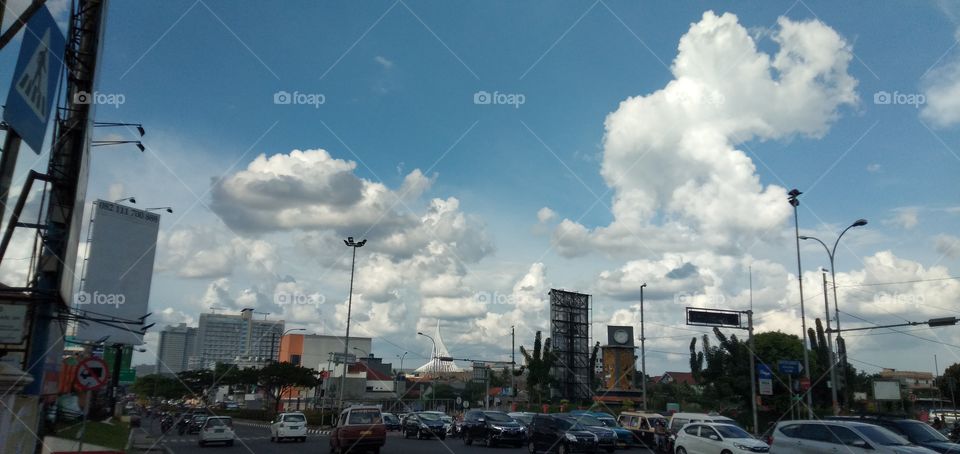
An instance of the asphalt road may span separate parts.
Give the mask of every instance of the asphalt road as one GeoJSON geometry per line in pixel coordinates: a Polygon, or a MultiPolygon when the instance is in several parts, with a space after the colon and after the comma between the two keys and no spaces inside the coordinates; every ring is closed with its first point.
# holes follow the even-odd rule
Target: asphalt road
{"type": "MultiPolygon", "coordinates": [[[[235,430],[237,439],[232,447],[221,445],[212,445],[202,448],[198,445],[196,435],[177,435],[176,430],[161,438],[161,443],[173,454],[214,454],[218,453],[229,454],[233,453],[240,454],[300,454],[329,453],[328,439],[326,435],[308,435],[306,443],[294,442],[273,443],[269,441],[269,429],[235,422],[235,430]]],[[[404,439],[399,432],[390,432],[381,454],[388,454],[458,454],[483,453],[490,454],[494,452],[502,454],[527,452],[526,448],[501,447],[489,448],[475,445],[467,446],[459,439],[448,439],[443,441],[434,439],[428,440],[404,439]]],[[[617,454],[645,454],[650,451],[638,448],[632,448],[628,450],[618,450],[617,454]]],[[[159,435],[159,423],[154,423],[151,427],[152,434],[159,435]]]]}

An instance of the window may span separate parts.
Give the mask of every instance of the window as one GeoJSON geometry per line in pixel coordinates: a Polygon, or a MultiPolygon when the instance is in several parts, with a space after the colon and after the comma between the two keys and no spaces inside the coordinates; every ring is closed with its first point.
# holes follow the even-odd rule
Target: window
{"type": "Polygon", "coordinates": [[[352,410],[349,415],[349,424],[376,424],[380,423],[380,414],[379,410],[352,410]]]}
{"type": "Polygon", "coordinates": [[[671,421],[671,429],[674,430],[678,430],[691,421],[687,420],[689,419],[673,418],[671,421]]]}
{"type": "Polygon", "coordinates": [[[833,426],[829,426],[829,429],[842,445],[853,446],[857,445],[857,441],[862,444],[865,441],[851,430],[845,427],[833,426]]]}
{"type": "Polygon", "coordinates": [[[294,414],[290,414],[288,415],[284,415],[283,420],[285,422],[304,422],[306,418],[302,415],[294,414]]]}
{"type": "Polygon", "coordinates": [[[700,426],[694,425],[690,425],[684,429],[684,432],[688,434],[688,435],[697,436],[700,426]]]}
{"type": "Polygon", "coordinates": [[[712,428],[708,426],[701,426],[700,435],[700,437],[705,438],[710,438],[711,436],[715,436],[719,439],[720,438],[718,433],[712,428]]]}
{"type": "Polygon", "coordinates": [[[825,425],[813,423],[802,424],[799,433],[799,438],[815,441],[838,444],[840,443],[832,434],[825,425]]]}

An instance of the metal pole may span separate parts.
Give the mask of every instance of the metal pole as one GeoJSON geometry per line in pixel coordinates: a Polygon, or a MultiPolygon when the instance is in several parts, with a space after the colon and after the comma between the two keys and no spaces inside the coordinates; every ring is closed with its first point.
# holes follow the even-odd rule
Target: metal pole
{"type": "MultiPolygon", "coordinates": [[[[790,198],[790,202],[794,209],[795,227],[795,237],[797,254],[798,276],[800,303],[802,332],[804,371],[808,383],[812,383],[811,378],[811,370],[809,364],[809,359],[807,335],[807,329],[805,321],[805,310],[803,294],[803,275],[802,271],[800,251],[798,218],[797,209],[799,202],[795,196],[790,198]]],[[[808,419],[813,419],[812,388],[806,390],[807,412],[808,419]]],[[[799,195],[799,190],[796,194],[799,195]]]]}
{"type": "Polygon", "coordinates": [[[123,354],[123,344],[114,344],[114,363],[111,379],[110,402],[110,414],[116,417],[116,410],[118,398],[121,365],[123,354]]]}
{"type": "Polygon", "coordinates": [[[826,273],[822,271],[824,297],[826,324],[826,336],[828,344],[829,358],[830,364],[829,366],[832,404],[833,412],[834,416],[838,416],[839,412],[837,393],[836,368],[835,367],[836,362],[834,356],[832,339],[830,335],[830,315],[827,288],[826,273]]]}
{"type": "Polygon", "coordinates": [[[346,335],[344,341],[344,350],[343,367],[341,375],[340,384],[338,404],[338,410],[342,410],[343,404],[343,398],[346,375],[348,368],[349,340],[350,324],[352,305],[352,291],[354,279],[354,275],[356,252],[357,247],[352,246],[352,254],[351,275],[348,299],[348,314],[346,328],[346,335]]]}
{"type": "Polygon", "coordinates": [[[937,360],[937,356],[935,353],[934,357],[935,365],[935,370],[934,379],[937,386],[938,396],[938,402],[940,410],[944,409],[943,408],[942,403],[942,391],[940,387],[939,373],[939,369],[937,360]]]}
{"type": "Polygon", "coordinates": [[[4,213],[6,207],[21,142],[20,136],[14,131],[12,127],[8,126],[6,130],[6,135],[0,159],[0,221],[3,221],[4,213]]]}
{"type": "Polygon", "coordinates": [[[647,377],[645,367],[645,339],[644,316],[644,289],[647,283],[643,283],[640,288],[640,304],[641,326],[641,334],[640,338],[641,344],[641,359],[642,387],[643,409],[647,411],[647,377]]]}
{"type": "Polygon", "coordinates": [[[759,434],[758,427],[756,380],[755,353],[754,355],[755,348],[753,332],[753,310],[747,311],[750,349],[750,372],[752,403],[753,433],[757,436],[759,434]]]}
{"type": "Polygon", "coordinates": [[[510,366],[511,374],[511,390],[510,394],[511,398],[515,397],[516,395],[515,377],[514,373],[515,365],[515,326],[511,326],[511,368],[510,366]]]}
{"type": "Polygon", "coordinates": [[[485,378],[485,389],[486,389],[484,397],[484,409],[489,409],[489,393],[490,371],[488,366],[484,366],[485,378]]]}

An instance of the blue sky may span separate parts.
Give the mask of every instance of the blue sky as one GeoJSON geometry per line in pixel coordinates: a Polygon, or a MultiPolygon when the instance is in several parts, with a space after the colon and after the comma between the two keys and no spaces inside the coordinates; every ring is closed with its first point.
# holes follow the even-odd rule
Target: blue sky
{"type": "MultiPolygon", "coordinates": [[[[751,133],[731,145],[749,158],[760,186],[804,190],[799,221],[804,232],[828,240],[856,218],[868,218],[871,224],[846,235],[837,262],[839,283],[895,282],[957,274],[960,195],[954,180],[960,163],[955,101],[957,16],[952,8],[936,2],[748,2],[474,2],[374,1],[358,3],[284,2],[283,6],[208,0],[111,4],[99,92],[124,95],[122,106],[99,106],[97,120],[142,122],[147,128],[147,154],[120,148],[95,152],[89,199],[136,195],[142,206],[174,205],[176,213],[165,216],[151,306],[170,322],[194,320],[207,305],[242,306],[249,291],[272,301],[279,290],[277,276],[293,278],[300,292],[325,294],[323,309],[311,316],[275,307],[271,311],[313,331],[339,332],[346,280],[338,237],[347,233],[334,215],[296,228],[280,222],[255,233],[223,217],[249,206],[238,189],[257,154],[288,156],[292,150],[324,149],[334,159],[355,162],[352,177],[398,191],[412,171],[419,168],[430,182],[385,217],[424,217],[434,199],[456,198],[467,230],[443,239],[456,253],[435,255],[406,236],[394,249],[372,249],[391,233],[366,221],[344,224],[371,233],[372,279],[358,274],[367,295],[377,294],[376,281],[388,288],[369,307],[375,348],[387,356],[427,347],[412,333],[441,319],[448,345],[471,354],[484,351],[488,342],[469,334],[516,322],[531,332],[546,321],[525,323],[536,308],[477,307],[467,317],[427,308],[422,278],[444,275],[459,284],[431,296],[469,305],[480,294],[504,294],[512,301],[524,301],[552,286],[594,293],[596,329],[608,323],[632,323],[630,279],[646,280],[653,299],[652,320],[663,325],[653,349],[682,353],[691,331],[683,326],[677,292],[706,295],[708,303],[743,305],[747,263],[753,261],[761,311],[793,313],[797,308],[791,216],[761,206],[731,205],[730,211],[772,218],[763,229],[730,219],[717,224],[659,205],[643,218],[656,226],[649,232],[632,225],[628,239],[600,231],[623,222],[631,210],[615,211],[614,200],[643,182],[614,185],[603,170],[604,161],[616,172],[604,121],[630,97],[650,97],[678,77],[671,69],[681,40],[708,11],[732,13],[763,55],[776,56],[781,16],[795,23],[818,21],[841,37],[847,49],[825,57],[849,58],[842,72],[856,83],[843,93],[856,96],[815,114],[826,118],[814,134],[789,129],[769,135],[751,133]],[[665,279],[658,266],[678,267],[692,262],[703,276],[686,287],[656,283],[665,279]],[[592,252],[578,251],[560,231],[563,218],[586,229],[592,252]],[[265,244],[267,273],[223,262],[243,262],[256,240],[265,244]],[[474,104],[476,92],[523,96],[520,106],[474,104]],[[875,103],[878,92],[926,96],[921,106],[875,103]],[[322,96],[318,106],[273,103],[277,92],[322,96]],[[698,235],[681,248],[669,241],[669,231],[689,227],[698,235]],[[417,259],[457,264],[416,276],[417,259]],[[409,310],[375,324],[378,303],[409,310]],[[190,239],[188,251],[177,252],[170,238],[178,232],[190,239]],[[214,266],[185,277],[183,270],[208,266],[219,253],[214,266]],[[237,190],[214,190],[220,176],[237,190]],[[719,238],[699,244],[712,224],[719,238]],[[603,278],[605,272],[629,277],[613,284],[603,278]],[[539,221],[536,213],[546,206],[555,214],[539,221]]],[[[914,320],[918,315],[900,304],[878,311],[892,294],[932,302],[960,296],[954,283],[942,288],[871,287],[870,293],[848,293],[851,313],[876,322],[914,320]]],[[[867,365],[931,369],[926,360],[910,359],[912,351],[955,357],[955,348],[894,334],[856,346],[867,365]],[[894,359],[882,353],[893,346],[903,353],[894,359]]],[[[662,160],[640,161],[635,174],[651,178],[684,170],[666,154],[662,160]]],[[[686,368],[684,356],[663,354],[648,361],[651,373],[686,368]]],[[[812,280],[826,255],[814,245],[803,246],[804,262],[812,280]]],[[[742,92],[726,92],[724,110],[765,103],[742,92]]],[[[14,44],[0,52],[0,80],[8,80],[17,54],[14,44]]],[[[799,91],[769,111],[803,111],[804,93],[799,91]]],[[[960,338],[946,329],[923,336],[956,345],[960,338]]],[[[770,317],[766,329],[791,329],[790,320],[770,317]]],[[[953,315],[957,308],[939,306],[928,315],[953,315]]],[[[352,219],[359,211],[345,208],[339,218],[352,219]]],[[[717,83],[736,89],[736,79],[717,83]]],[[[709,179],[710,169],[690,180],[709,179]]]]}

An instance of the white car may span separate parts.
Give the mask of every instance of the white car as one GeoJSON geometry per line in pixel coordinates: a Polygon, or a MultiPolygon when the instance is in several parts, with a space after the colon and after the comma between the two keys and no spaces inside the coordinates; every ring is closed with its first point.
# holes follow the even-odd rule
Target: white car
{"type": "Polygon", "coordinates": [[[270,442],[276,441],[278,442],[287,439],[299,440],[301,443],[306,441],[307,430],[306,426],[307,420],[304,414],[299,412],[291,412],[287,413],[280,413],[271,424],[270,429],[270,442]]]}
{"type": "Polygon", "coordinates": [[[691,423],[685,425],[677,434],[674,445],[676,454],[692,454],[730,452],[753,452],[762,453],[769,452],[770,448],[765,442],[755,438],[747,432],[735,425],[720,423],[691,423]]]}
{"type": "Polygon", "coordinates": [[[203,447],[210,443],[224,443],[228,446],[234,445],[235,435],[231,417],[217,416],[211,416],[206,419],[199,432],[199,446],[203,447]]]}

